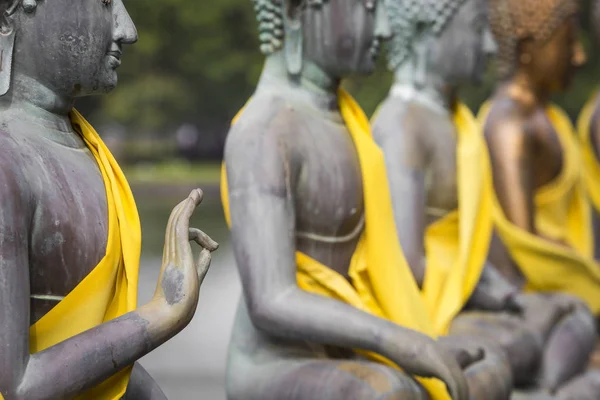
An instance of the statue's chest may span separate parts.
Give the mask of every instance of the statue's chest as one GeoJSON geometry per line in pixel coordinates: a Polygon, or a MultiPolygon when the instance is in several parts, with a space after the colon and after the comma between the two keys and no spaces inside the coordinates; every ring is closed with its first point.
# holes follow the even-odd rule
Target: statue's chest
{"type": "Polygon", "coordinates": [[[99,169],[87,150],[77,150],[55,145],[51,152],[42,153],[37,159],[36,167],[38,171],[35,181],[31,182],[32,188],[36,198],[36,205],[31,224],[30,277],[32,295],[42,295],[65,296],[83,280],[104,256],[107,238],[107,207],[105,187],[99,169]]]}
{"type": "Polygon", "coordinates": [[[301,132],[297,139],[301,162],[295,189],[295,204],[297,217],[298,229],[330,236],[344,235],[353,230],[360,222],[363,212],[363,191],[361,171],[357,150],[347,129],[342,125],[325,122],[325,123],[308,123],[301,132]]]}

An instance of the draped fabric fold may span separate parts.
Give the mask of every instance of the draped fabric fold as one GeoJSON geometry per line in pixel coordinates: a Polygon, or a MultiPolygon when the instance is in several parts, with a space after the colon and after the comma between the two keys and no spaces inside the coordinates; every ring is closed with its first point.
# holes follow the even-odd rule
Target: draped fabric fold
{"type": "MultiPolygon", "coordinates": [[[[339,104],[342,116],[353,140],[359,157],[363,181],[365,213],[365,230],[353,255],[349,271],[351,283],[338,273],[301,252],[296,253],[298,285],[304,290],[344,302],[364,311],[389,320],[404,327],[412,329],[433,337],[435,333],[428,311],[400,247],[393,218],[393,213],[383,154],[372,138],[368,119],[360,107],[346,91],[339,90],[339,104]]],[[[451,400],[444,383],[435,379],[418,378],[428,391],[433,400],[451,400]]],[[[231,226],[226,168],[223,164],[221,184],[221,193],[226,219],[231,226]]],[[[379,355],[368,353],[369,358],[397,368],[395,364],[379,355]]],[[[243,113],[243,108],[233,122],[243,113]]]]}
{"type": "MultiPolygon", "coordinates": [[[[574,295],[585,301],[595,314],[600,313],[600,269],[593,257],[593,238],[590,206],[584,188],[581,160],[574,129],[567,115],[556,106],[550,105],[546,109],[546,113],[559,137],[563,151],[563,167],[559,176],[553,181],[537,190],[534,201],[536,230],[543,236],[568,243],[568,247],[555,244],[520,228],[509,221],[504,213],[494,191],[491,196],[494,209],[494,222],[501,238],[511,256],[525,276],[528,290],[537,292],[548,291],[562,292],[574,295]]],[[[479,115],[479,119],[484,127],[491,105],[487,103],[482,106],[479,115]]]]}
{"type": "Polygon", "coordinates": [[[436,334],[446,334],[453,318],[457,316],[469,299],[481,276],[487,257],[492,234],[493,225],[491,195],[491,173],[486,145],[482,135],[480,126],[471,111],[463,104],[458,104],[453,115],[454,124],[457,134],[457,161],[458,209],[448,214],[428,227],[425,234],[426,270],[422,294],[431,314],[436,334]]]}
{"type": "MultiPolygon", "coordinates": [[[[106,191],[108,211],[108,236],[105,256],[83,281],[49,312],[30,328],[30,353],[39,352],[112,319],[134,310],[137,304],[138,277],[141,246],[141,230],[139,217],[134,198],[124,175],[109,150],[91,125],[74,109],[70,116],[73,127],[82,137],[97,163],[103,178],[106,191]]],[[[126,390],[131,372],[131,366],[119,372],[96,387],[77,397],[78,399],[113,400],[121,399],[126,390]]]]}

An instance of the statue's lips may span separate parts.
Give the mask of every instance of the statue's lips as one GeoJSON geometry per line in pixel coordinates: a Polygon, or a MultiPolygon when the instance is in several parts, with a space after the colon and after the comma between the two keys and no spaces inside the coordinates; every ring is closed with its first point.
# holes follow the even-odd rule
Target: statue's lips
{"type": "Polygon", "coordinates": [[[111,51],[107,53],[108,59],[109,57],[109,62],[112,67],[115,68],[119,67],[121,63],[121,52],[115,51],[111,51]]]}

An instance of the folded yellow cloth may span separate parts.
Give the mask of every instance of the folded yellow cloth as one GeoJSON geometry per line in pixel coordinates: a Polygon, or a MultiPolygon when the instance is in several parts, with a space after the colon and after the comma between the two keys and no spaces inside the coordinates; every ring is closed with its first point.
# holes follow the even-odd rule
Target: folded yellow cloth
{"type": "MultiPolygon", "coordinates": [[[[30,353],[36,353],[110,320],[136,309],[140,252],[141,248],[141,228],[136,204],[128,183],[117,163],[106,146],[93,128],[75,109],[70,115],[73,127],[81,135],[99,166],[106,190],[108,209],[108,236],[105,256],[87,277],[47,314],[30,327],[30,353]]],[[[125,394],[131,371],[131,366],[119,372],[96,387],[77,397],[77,399],[118,400],[125,394]]]]}

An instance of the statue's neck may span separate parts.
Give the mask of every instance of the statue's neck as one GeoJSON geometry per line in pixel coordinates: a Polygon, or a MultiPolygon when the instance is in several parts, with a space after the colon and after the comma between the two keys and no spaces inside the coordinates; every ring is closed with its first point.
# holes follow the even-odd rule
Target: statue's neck
{"type": "Polygon", "coordinates": [[[73,131],[68,114],[73,109],[74,99],[61,96],[56,93],[51,89],[30,77],[15,73],[11,83],[11,87],[8,93],[0,98],[0,109],[5,115],[9,115],[13,118],[18,117],[21,122],[25,124],[30,123],[43,126],[51,130],[66,132],[71,132],[73,131]]]}
{"type": "Polygon", "coordinates": [[[288,73],[284,55],[282,50],[267,57],[260,80],[258,84],[257,90],[275,90],[279,93],[285,91],[289,93],[299,100],[303,100],[317,107],[318,109],[326,111],[338,111],[338,91],[340,84],[340,79],[331,77],[324,71],[316,65],[308,60],[304,60],[301,74],[298,76],[293,76],[288,73]]]}
{"type": "Polygon", "coordinates": [[[550,94],[546,87],[538,82],[526,72],[518,69],[514,74],[502,83],[500,85],[497,91],[497,96],[509,97],[521,105],[525,110],[532,111],[540,107],[544,107],[549,101],[550,94]]]}
{"type": "Polygon", "coordinates": [[[438,112],[447,113],[451,112],[454,108],[457,102],[457,88],[445,81],[444,78],[430,70],[423,71],[419,71],[417,65],[409,60],[398,67],[394,72],[394,81],[389,95],[404,97],[418,102],[438,112]]]}

